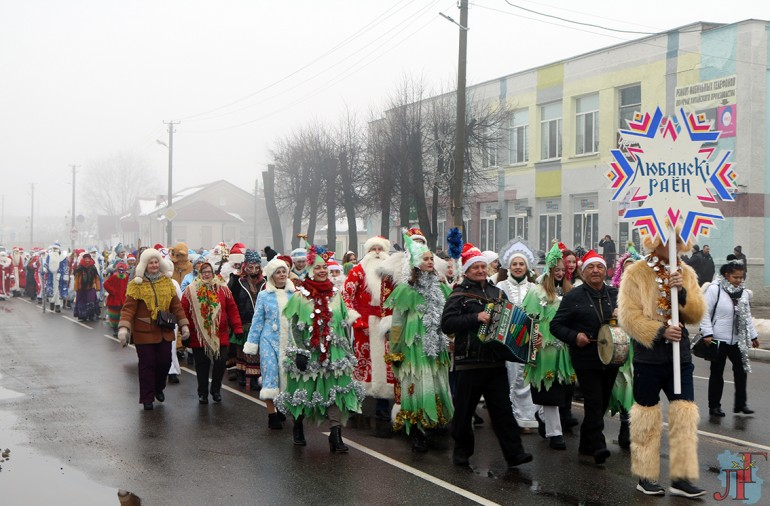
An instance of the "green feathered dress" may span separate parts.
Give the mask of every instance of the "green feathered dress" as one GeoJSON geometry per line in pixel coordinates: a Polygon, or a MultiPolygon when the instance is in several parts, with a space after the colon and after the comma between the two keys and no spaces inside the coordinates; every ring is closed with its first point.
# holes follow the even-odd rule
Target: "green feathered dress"
{"type": "Polygon", "coordinates": [[[440,330],[440,320],[446,298],[451,290],[447,285],[439,282],[434,274],[422,273],[416,286],[401,284],[396,287],[385,303],[393,312],[389,343],[390,354],[385,359],[392,365],[392,369],[400,384],[401,390],[401,408],[393,421],[394,429],[398,431],[403,427],[408,435],[413,426],[423,432],[427,429],[445,425],[453,418],[454,411],[449,384],[448,373],[452,362],[449,350],[449,339],[440,330]]]}
{"type": "Polygon", "coordinates": [[[289,299],[284,311],[291,328],[291,338],[286,354],[287,385],[285,391],[278,395],[274,402],[279,411],[296,417],[303,416],[308,420],[319,424],[325,420],[328,408],[335,404],[339,409],[343,425],[350,412],[360,413],[365,393],[362,385],[352,379],[352,373],[357,362],[345,324],[347,311],[340,295],[335,291],[332,297],[322,297],[318,300],[310,299],[307,290],[301,289],[289,299]],[[329,325],[329,345],[312,344],[312,329],[314,325],[329,325]],[[299,353],[309,357],[307,369],[303,372],[298,369],[295,360],[299,353]],[[319,316],[319,304],[327,304],[332,316],[327,322],[319,316]]]}
{"type": "Polygon", "coordinates": [[[620,368],[612,389],[609,405],[611,416],[621,411],[629,412],[634,402],[633,389],[633,346],[629,346],[627,359],[620,368]]]}
{"type": "MultiPolygon", "coordinates": [[[[556,313],[561,301],[558,297],[554,302],[549,302],[544,288],[540,285],[534,285],[530,289],[522,302],[522,307],[528,315],[538,315],[539,330],[542,336],[542,346],[537,352],[535,364],[528,363],[525,367],[525,378],[530,384],[532,388],[542,392],[549,392],[554,384],[566,386],[575,382],[576,376],[570,358],[568,346],[555,338],[550,331],[550,324],[556,313]]],[[[541,402],[536,398],[538,394],[533,389],[533,401],[538,404],[551,405],[562,405],[558,401],[554,404],[541,402]]]]}

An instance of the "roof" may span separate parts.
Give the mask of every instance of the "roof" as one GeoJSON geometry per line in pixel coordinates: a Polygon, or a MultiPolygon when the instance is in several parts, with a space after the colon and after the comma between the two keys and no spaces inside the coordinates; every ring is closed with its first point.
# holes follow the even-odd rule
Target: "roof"
{"type": "Polygon", "coordinates": [[[184,221],[204,221],[227,222],[242,223],[244,220],[207,202],[203,201],[194,205],[190,205],[180,208],[174,218],[175,222],[184,221]]]}
{"type": "MultiPolygon", "coordinates": [[[[218,185],[225,185],[238,192],[240,192],[251,199],[255,198],[252,194],[233,184],[223,179],[209,183],[185,188],[173,193],[172,208],[180,213],[183,212],[177,207],[183,204],[185,199],[192,197],[201,191],[206,190],[218,185]]],[[[164,213],[167,208],[165,198],[160,204],[154,199],[139,199],[140,209],[139,214],[144,216],[164,213]]],[[[218,219],[214,221],[224,221],[218,219]]]]}

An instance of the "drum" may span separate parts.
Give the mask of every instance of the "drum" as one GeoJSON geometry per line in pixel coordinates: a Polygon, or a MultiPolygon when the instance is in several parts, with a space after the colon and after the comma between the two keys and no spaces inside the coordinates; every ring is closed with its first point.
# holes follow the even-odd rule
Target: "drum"
{"type": "Polygon", "coordinates": [[[630,343],[630,339],[627,333],[620,327],[616,325],[605,324],[601,326],[597,341],[598,354],[601,361],[604,365],[622,365],[626,360],[628,356],[630,343]]]}
{"type": "Polygon", "coordinates": [[[504,346],[504,354],[505,360],[522,363],[526,363],[534,356],[529,331],[531,321],[528,315],[519,307],[508,301],[502,301],[488,304],[486,310],[491,316],[490,323],[481,327],[479,331],[479,339],[485,343],[493,343],[504,346]]]}

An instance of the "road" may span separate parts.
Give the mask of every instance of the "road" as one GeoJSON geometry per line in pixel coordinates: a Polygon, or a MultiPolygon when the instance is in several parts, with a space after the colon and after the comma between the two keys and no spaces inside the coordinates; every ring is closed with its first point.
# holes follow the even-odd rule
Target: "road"
{"type": "MultiPolygon", "coordinates": [[[[268,431],[265,408],[254,394],[226,381],[221,404],[198,405],[193,369],[184,368],[180,384],[167,386],[166,402],[147,412],[139,405],[135,350],[121,347],[99,323],[76,323],[69,312],[43,314],[39,307],[21,298],[0,302],[0,449],[10,449],[10,459],[0,461],[0,504],[118,504],[116,492],[123,488],[141,497],[143,505],[338,504],[671,504],[685,501],[674,497],[650,498],[635,491],[636,480],[631,476],[629,453],[617,447],[618,417],[606,419],[606,431],[612,456],[602,468],[577,455],[578,432],[566,434],[567,452],[555,452],[536,434],[523,436],[526,448],[535,455],[535,462],[507,471],[484,409],[479,410],[488,421],[476,431],[477,447],[470,469],[454,467],[451,462],[451,440],[447,435],[434,436],[428,454],[412,454],[407,438],[376,439],[368,415],[350,421],[343,434],[352,451],[346,455],[330,455],[323,427],[306,429],[307,448],[292,446],[290,423],[281,431],[268,431]]],[[[770,364],[755,362],[749,381],[749,402],[758,415],[710,421],[705,401],[708,371],[705,361],[696,363],[696,394],[701,413],[699,454],[701,473],[700,485],[708,491],[705,502],[716,503],[711,494],[723,491],[717,457],[722,451],[770,451],[770,426],[764,421],[770,407],[765,393],[770,381],[770,364]]],[[[661,482],[668,484],[668,447],[663,438],[661,482]]],[[[726,385],[723,406],[732,407],[732,384],[726,385]]],[[[759,461],[755,468],[760,475],[770,469],[770,462],[759,461]]],[[[576,402],[574,413],[581,419],[582,407],[576,402]]]]}

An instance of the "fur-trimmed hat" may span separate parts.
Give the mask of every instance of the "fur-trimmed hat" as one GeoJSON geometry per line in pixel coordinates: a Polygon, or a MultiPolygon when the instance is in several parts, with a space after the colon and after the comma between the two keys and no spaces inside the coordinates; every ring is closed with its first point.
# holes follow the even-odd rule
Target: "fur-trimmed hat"
{"type": "Polygon", "coordinates": [[[342,268],[339,263],[334,260],[329,260],[327,264],[330,271],[342,271],[342,268]]]}
{"type": "Polygon", "coordinates": [[[466,273],[470,266],[476,263],[482,262],[487,264],[487,260],[480,250],[474,246],[470,243],[464,243],[463,250],[461,256],[463,273],[466,273]]]}
{"type": "Polygon", "coordinates": [[[491,250],[486,250],[481,253],[487,258],[487,263],[490,264],[499,259],[499,255],[495,252],[491,250]]]}
{"type": "Polygon", "coordinates": [[[369,253],[374,246],[380,246],[385,253],[389,252],[391,245],[390,241],[386,238],[382,236],[375,236],[368,239],[367,240],[364,245],[364,249],[365,253],[369,253]]]}
{"type": "Polygon", "coordinates": [[[500,258],[502,267],[508,269],[512,260],[515,258],[522,258],[525,262],[527,269],[533,269],[536,263],[535,256],[532,250],[526,242],[521,237],[517,237],[509,241],[500,253],[500,258]]]}
{"type": "Polygon", "coordinates": [[[229,255],[228,260],[231,264],[236,263],[243,263],[245,259],[246,248],[244,244],[239,242],[235,242],[232,246],[229,251],[229,255]]]}
{"type": "Polygon", "coordinates": [[[404,234],[409,237],[414,241],[422,241],[423,244],[427,244],[427,241],[423,233],[420,229],[416,227],[412,227],[404,234]]]}
{"type": "Polygon", "coordinates": [[[302,248],[297,248],[293,250],[292,251],[290,255],[293,261],[304,259],[307,259],[307,253],[306,249],[302,248]]]}
{"type": "Polygon", "coordinates": [[[603,265],[606,269],[607,265],[605,259],[600,255],[593,250],[589,250],[581,259],[581,267],[584,271],[591,263],[599,263],[603,265]]]}
{"type": "Polygon", "coordinates": [[[160,270],[163,275],[169,278],[172,278],[173,266],[170,262],[165,262],[160,252],[154,248],[147,248],[142,253],[136,267],[134,280],[137,284],[141,284],[143,282],[143,278],[148,263],[150,259],[155,258],[160,262],[160,270]]]}
{"type": "Polygon", "coordinates": [[[271,279],[274,272],[278,269],[282,267],[288,270],[290,269],[289,265],[283,260],[277,257],[269,261],[265,266],[263,270],[264,275],[266,279],[271,279]]]}

